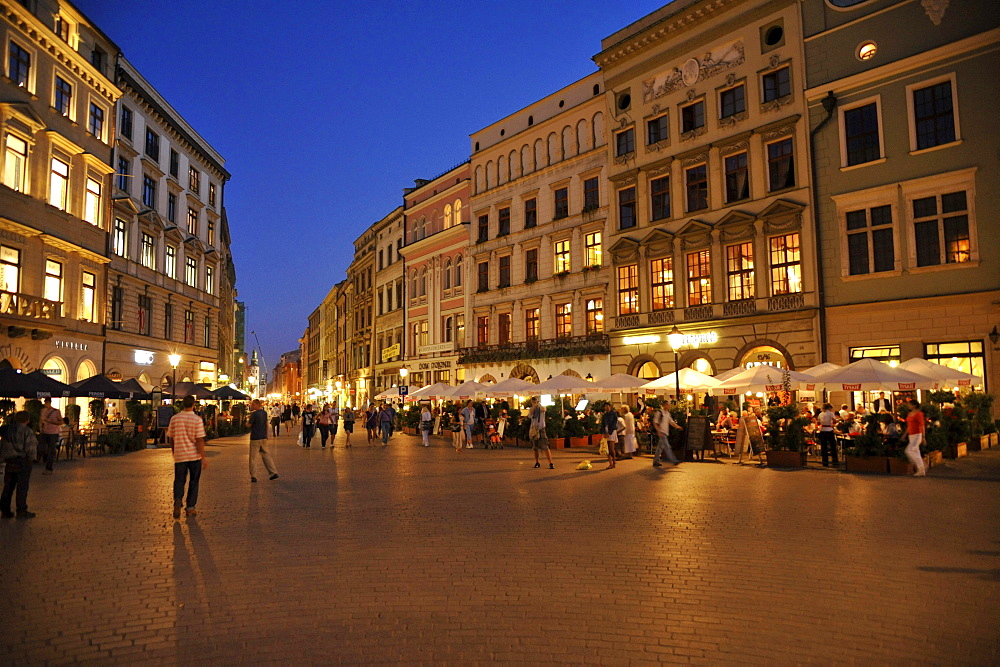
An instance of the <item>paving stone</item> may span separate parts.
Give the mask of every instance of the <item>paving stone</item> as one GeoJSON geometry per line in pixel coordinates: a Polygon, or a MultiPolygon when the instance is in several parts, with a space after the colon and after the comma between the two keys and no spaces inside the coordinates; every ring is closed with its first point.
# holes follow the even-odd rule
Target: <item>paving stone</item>
{"type": "Polygon", "coordinates": [[[691,463],[665,471],[652,468],[648,457],[621,462],[615,470],[573,471],[586,453],[555,451],[557,470],[533,469],[530,450],[453,450],[444,442],[424,449],[417,439],[397,434],[389,447],[342,447],[343,433],[332,450],[304,450],[283,436],[274,447],[281,478],[250,485],[246,471],[246,439],[221,439],[209,444],[198,518],[171,519],[172,466],[168,449],[58,463],[54,476],[33,476],[29,501],[36,520],[0,522],[0,588],[0,653],[3,663],[179,664],[216,662],[385,663],[551,662],[580,664],[725,663],[1000,663],[996,620],[1000,607],[1000,459],[985,451],[966,475],[961,462],[925,479],[857,476],[827,471],[782,472],[743,466],[691,463]]]}

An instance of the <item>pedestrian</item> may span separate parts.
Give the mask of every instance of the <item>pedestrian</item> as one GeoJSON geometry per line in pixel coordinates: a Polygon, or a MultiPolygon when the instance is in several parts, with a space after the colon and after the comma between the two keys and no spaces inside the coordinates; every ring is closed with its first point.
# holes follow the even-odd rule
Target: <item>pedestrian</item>
{"type": "Polygon", "coordinates": [[[383,446],[387,446],[390,437],[393,431],[393,425],[394,411],[387,403],[383,402],[378,412],[378,422],[383,446]]]}
{"type": "Polygon", "coordinates": [[[311,448],[311,440],[314,434],[315,428],[316,414],[313,408],[312,404],[307,404],[305,408],[301,413],[302,423],[302,445],[306,448],[311,448]]]}
{"type": "Polygon", "coordinates": [[[488,408],[483,401],[477,401],[473,406],[475,411],[476,421],[474,432],[480,433],[482,437],[484,447],[486,447],[487,438],[486,431],[486,424],[489,414],[488,408]]]}
{"type": "Polygon", "coordinates": [[[356,419],[354,410],[348,405],[344,407],[343,418],[345,434],[345,448],[351,448],[351,437],[356,419]]]}
{"type": "Polygon", "coordinates": [[[618,441],[617,433],[619,416],[613,409],[613,405],[609,402],[605,404],[601,422],[601,432],[605,439],[607,444],[607,451],[608,465],[606,469],[612,469],[616,467],[616,449],[618,441]]]}
{"type": "Polygon", "coordinates": [[[433,417],[428,405],[424,405],[422,409],[420,427],[424,446],[429,447],[429,438],[433,425],[433,417]]]}
{"type": "Polygon", "coordinates": [[[818,438],[820,443],[822,464],[825,468],[829,466],[828,459],[831,452],[834,467],[838,466],[838,455],[834,427],[837,421],[837,415],[834,413],[832,404],[828,403],[823,403],[823,410],[818,417],[819,429],[819,434],[818,438]]]}
{"type": "Polygon", "coordinates": [[[377,438],[377,433],[379,422],[378,411],[374,405],[369,405],[368,409],[365,412],[365,426],[367,431],[368,443],[370,447],[377,438]]]}
{"type": "Polygon", "coordinates": [[[540,464],[539,455],[540,451],[545,451],[549,466],[549,469],[554,469],[554,465],[550,451],[546,428],[546,412],[544,407],[540,405],[538,397],[532,397],[531,402],[531,408],[529,412],[530,425],[529,428],[529,438],[532,444],[535,462],[534,468],[539,468],[540,464]]]}
{"type": "Polygon", "coordinates": [[[662,407],[653,414],[653,421],[658,437],[658,441],[654,456],[653,467],[661,467],[660,458],[661,452],[665,455],[667,459],[673,466],[679,463],[674,454],[670,445],[668,436],[670,427],[680,428],[666,407],[662,407]]]}
{"type": "Polygon", "coordinates": [[[907,456],[916,469],[914,476],[919,477],[926,477],[926,471],[920,450],[920,445],[924,443],[926,427],[926,418],[917,401],[912,398],[909,402],[910,410],[906,416],[906,432],[908,439],[908,444],[905,450],[907,456]]]}
{"type": "Polygon", "coordinates": [[[166,434],[171,447],[174,462],[173,507],[173,518],[179,518],[188,476],[190,476],[190,482],[187,487],[187,494],[185,511],[187,516],[197,515],[196,507],[198,498],[200,478],[203,468],[208,468],[208,463],[205,459],[205,430],[203,420],[194,412],[195,398],[192,394],[184,397],[182,404],[183,410],[172,417],[166,434]]]}
{"type": "Polygon", "coordinates": [[[466,440],[465,448],[473,448],[473,435],[476,417],[474,408],[471,400],[467,400],[465,407],[463,407],[460,413],[466,440]]]}
{"type": "Polygon", "coordinates": [[[258,452],[270,476],[269,480],[275,480],[279,477],[267,447],[268,433],[267,415],[263,409],[261,403],[258,399],[254,399],[250,405],[251,412],[247,421],[250,430],[249,451],[249,470],[252,483],[256,483],[255,471],[258,452]]]}
{"type": "Polygon", "coordinates": [[[453,446],[458,453],[462,450],[462,432],[463,430],[462,421],[459,409],[455,406],[450,415],[450,427],[452,434],[452,438],[453,446]]]}
{"type": "Polygon", "coordinates": [[[301,412],[300,407],[297,402],[293,402],[291,409],[291,413],[293,425],[297,425],[301,412]]]}
{"type": "Polygon", "coordinates": [[[28,511],[27,497],[33,463],[37,453],[37,438],[29,426],[30,416],[27,411],[21,411],[14,414],[10,421],[0,429],[0,453],[5,463],[3,488],[0,497],[0,515],[4,518],[13,518],[15,514],[11,509],[11,503],[16,491],[16,518],[21,519],[30,519],[37,515],[33,512],[28,511]]]}
{"type": "Polygon", "coordinates": [[[40,416],[40,434],[41,454],[45,464],[45,474],[52,474],[54,461],[57,455],[60,432],[63,425],[63,418],[59,410],[51,405],[51,398],[45,398],[43,407],[40,416]]]}
{"type": "Polygon", "coordinates": [[[623,458],[628,459],[633,459],[633,454],[637,451],[636,434],[636,424],[635,419],[628,405],[623,404],[620,409],[622,421],[624,425],[623,442],[623,448],[624,454],[623,458]]]}
{"type": "Polygon", "coordinates": [[[324,404],[319,413],[317,419],[317,426],[320,432],[321,440],[321,448],[325,448],[330,432],[330,421],[331,417],[329,404],[324,404]]]}
{"type": "Polygon", "coordinates": [[[334,441],[338,432],[338,424],[340,417],[340,410],[335,402],[331,407],[330,412],[330,426],[331,430],[330,445],[332,449],[334,446],[334,441]]]}
{"type": "Polygon", "coordinates": [[[276,438],[280,435],[280,431],[282,408],[280,404],[275,404],[271,406],[270,410],[272,435],[276,438]]]}
{"type": "Polygon", "coordinates": [[[285,431],[286,435],[290,435],[290,430],[292,423],[292,411],[291,406],[286,404],[282,412],[282,422],[285,426],[285,431]]]}

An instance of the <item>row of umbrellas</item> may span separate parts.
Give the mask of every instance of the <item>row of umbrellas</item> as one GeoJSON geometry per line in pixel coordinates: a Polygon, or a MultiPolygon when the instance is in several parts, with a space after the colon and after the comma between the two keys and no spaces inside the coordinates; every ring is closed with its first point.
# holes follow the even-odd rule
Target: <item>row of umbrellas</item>
{"type": "MultiPolygon", "coordinates": [[[[688,367],[652,381],[625,374],[616,374],[593,382],[575,376],[559,375],[537,384],[510,377],[494,385],[468,381],[456,387],[442,382],[422,388],[407,396],[409,400],[430,399],[470,399],[478,396],[501,397],[519,394],[652,393],[674,389],[679,385],[682,390],[720,395],[732,395],[750,392],[782,391],[785,371],[773,366],[761,365],[749,369],[735,368],[715,376],[709,376],[688,367]]],[[[873,359],[863,359],[844,366],[829,363],[821,364],[801,372],[787,371],[790,389],[813,391],[821,389],[836,391],[905,391],[946,387],[969,387],[983,384],[980,377],[920,358],[915,358],[895,366],[873,359]]],[[[389,390],[374,397],[378,400],[396,397],[395,390],[389,390]]]]}
{"type": "MultiPolygon", "coordinates": [[[[71,384],[65,384],[54,379],[38,370],[28,373],[22,373],[13,369],[0,369],[0,397],[7,398],[23,397],[40,399],[50,397],[78,397],[108,399],[127,399],[150,400],[152,387],[145,386],[135,379],[117,382],[103,375],[99,375],[71,384]]],[[[249,397],[226,385],[213,391],[192,382],[178,382],[173,392],[163,392],[164,397],[182,398],[188,395],[193,395],[200,399],[217,400],[248,400],[249,397]]]]}

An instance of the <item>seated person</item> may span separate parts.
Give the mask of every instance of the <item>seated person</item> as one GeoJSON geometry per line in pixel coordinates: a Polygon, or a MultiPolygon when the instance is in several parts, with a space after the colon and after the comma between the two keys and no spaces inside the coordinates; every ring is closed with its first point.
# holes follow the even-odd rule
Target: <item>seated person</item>
{"type": "Polygon", "coordinates": [[[862,423],[858,420],[854,414],[850,413],[848,417],[848,434],[853,436],[856,435],[860,435],[864,432],[862,423]]]}

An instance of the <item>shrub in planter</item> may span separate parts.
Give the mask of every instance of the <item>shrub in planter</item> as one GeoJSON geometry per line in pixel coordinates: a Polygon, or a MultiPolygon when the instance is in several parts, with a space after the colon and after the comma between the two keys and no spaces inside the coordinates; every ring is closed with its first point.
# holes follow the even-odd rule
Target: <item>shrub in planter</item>
{"type": "Polygon", "coordinates": [[[70,404],[65,407],[64,414],[67,419],[69,424],[75,426],[79,425],[81,410],[81,406],[74,404],[70,404]]]}
{"type": "Polygon", "coordinates": [[[16,407],[16,404],[14,400],[8,399],[0,399],[0,414],[5,416],[13,413],[16,407]]]}
{"type": "Polygon", "coordinates": [[[36,433],[40,427],[40,416],[43,405],[41,401],[36,399],[32,399],[25,402],[24,410],[28,412],[30,419],[29,425],[36,433]]]}
{"type": "Polygon", "coordinates": [[[94,399],[89,402],[88,407],[91,421],[98,422],[104,421],[106,410],[105,404],[103,399],[94,399]]]}

